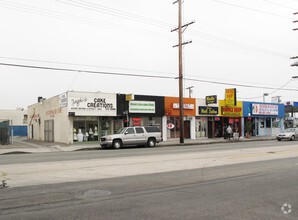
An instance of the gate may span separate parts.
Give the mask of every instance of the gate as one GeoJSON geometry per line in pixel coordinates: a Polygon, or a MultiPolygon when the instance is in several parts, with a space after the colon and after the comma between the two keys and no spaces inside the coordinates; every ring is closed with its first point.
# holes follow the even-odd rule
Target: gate
{"type": "Polygon", "coordinates": [[[9,144],[9,120],[0,120],[0,144],[9,144]]]}
{"type": "Polygon", "coordinates": [[[45,137],[45,141],[54,142],[54,120],[45,120],[45,126],[44,131],[45,137]]]}

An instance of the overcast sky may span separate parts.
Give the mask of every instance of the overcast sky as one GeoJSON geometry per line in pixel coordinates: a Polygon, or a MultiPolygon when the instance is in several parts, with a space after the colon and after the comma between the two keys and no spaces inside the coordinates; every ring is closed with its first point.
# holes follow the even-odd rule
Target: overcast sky
{"type": "MultiPolygon", "coordinates": [[[[178,96],[178,59],[178,49],[171,47],[177,44],[178,37],[177,32],[171,32],[177,25],[178,7],[168,0],[25,0],[0,0],[0,18],[1,24],[0,47],[0,63],[79,70],[74,72],[24,68],[0,65],[1,78],[0,109],[14,109],[18,107],[26,108],[37,101],[38,96],[49,98],[70,90],[79,91],[118,93],[129,93],[149,95],[178,96]],[[164,76],[172,78],[150,78],[89,73],[83,71],[132,74],[151,76],[164,76]]],[[[239,100],[248,101],[263,101],[262,93],[271,93],[265,100],[270,101],[272,96],[281,96],[282,101],[298,101],[298,79],[291,80],[292,76],[298,75],[298,67],[289,66],[295,61],[288,58],[298,55],[298,31],[293,31],[292,28],[298,28],[298,23],[293,23],[298,17],[294,12],[298,12],[298,0],[184,0],[183,9],[183,22],[196,21],[184,31],[184,41],[194,41],[184,47],[184,87],[194,86],[192,97],[203,98],[208,95],[218,95],[218,99],[224,99],[224,89],[236,87],[239,100]],[[275,90],[286,84],[283,88],[292,90],[275,90]]],[[[185,97],[189,92],[185,90],[185,97]]]]}

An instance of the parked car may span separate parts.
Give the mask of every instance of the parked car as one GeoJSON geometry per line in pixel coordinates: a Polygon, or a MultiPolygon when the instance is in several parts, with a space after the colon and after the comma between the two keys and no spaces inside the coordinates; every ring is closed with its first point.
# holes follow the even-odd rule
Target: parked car
{"type": "Polygon", "coordinates": [[[297,139],[298,135],[298,128],[287,128],[285,131],[276,135],[276,139],[279,141],[283,140],[281,139],[295,140],[296,137],[297,139]]]}
{"type": "Polygon", "coordinates": [[[161,132],[159,128],[155,127],[145,127],[139,126],[141,127],[127,127],[120,129],[117,133],[113,135],[109,135],[101,137],[100,141],[100,145],[103,147],[112,147],[116,149],[118,149],[124,146],[131,146],[146,145],[150,147],[155,147],[156,143],[158,143],[162,141],[161,132]]]}

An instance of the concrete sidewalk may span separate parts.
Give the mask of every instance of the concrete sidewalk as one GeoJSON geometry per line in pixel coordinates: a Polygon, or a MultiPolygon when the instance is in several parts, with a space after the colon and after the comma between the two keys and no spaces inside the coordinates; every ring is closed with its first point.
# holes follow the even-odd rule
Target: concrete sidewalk
{"type": "MultiPolygon", "coordinates": [[[[78,144],[78,143],[71,145],[64,144],[62,143],[48,142],[32,140],[28,140],[27,137],[14,137],[13,144],[5,145],[0,145],[0,154],[27,153],[36,153],[59,152],[67,152],[83,150],[95,150],[101,148],[99,143],[88,143],[78,144]]],[[[234,142],[241,142],[262,141],[266,141],[275,140],[275,137],[252,137],[250,138],[241,138],[238,140],[226,140],[222,138],[207,139],[199,139],[195,140],[185,139],[183,146],[184,145],[197,145],[210,144],[234,142]]],[[[179,139],[170,140],[163,142],[157,144],[157,146],[181,146],[179,139]]]]}

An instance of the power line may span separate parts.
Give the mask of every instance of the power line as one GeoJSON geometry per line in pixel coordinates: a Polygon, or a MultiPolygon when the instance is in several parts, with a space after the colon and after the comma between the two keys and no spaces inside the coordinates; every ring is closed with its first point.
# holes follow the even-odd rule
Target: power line
{"type": "Polygon", "coordinates": [[[273,5],[279,6],[284,8],[291,9],[292,10],[296,8],[292,7],[291,7],[281,4],[267,0],[261,0],[263,1],[273,5]]]}
{"type": "Polygon", "coordinates": [[[247,7],[243,6],[230,3],[228,3],[218,0],[211,0],[218,3],[227,5],[235,7],[240,8],[247,10],[256,12],[269,15],[277,17],[279,17],[287,19],[292,19],[289,17],[273,13],[260,10],[247,7]]]}
{"type": "MultiPolygon", "coordinates": [[[[66,13],[60,14],[62,13],[52,10],[51,10],[35,7],[30,6],[18,3],[8,2],[6,2],[2,0],[0,3],[1,7],[17,11],[25,12],[26,13],[38,15],[46,17],[48,17],[65,21],[79,23],[98,27],[107,29],[126,31],[138,34],[141,34],[146,35],[140,31],[144,30],[148,33],[155,34],[161,34],[158,32],[156,32],[142,28],[135,28],[135,27],[122,24],[117,24],[110,22],[89,18],[71,14],[66,13]]],[[[148,35],[147,33],[146,36],[148,35]]]]}
{"type": "Polygon", "coordinates": [[[87,64],[82,64],[66,62],[48,61],[44,60],[30,59],[21,58],[11,57],[0,56],[0,59],[7,59],[23,61],[37,62],[53,64],[58,64],[76,66],[82,66],[89,67],[102,68],[119,70],[132,71],[142,72],[153,73],[157,73],[170,74],[172,73],[161,71],[157,71],[140,69],[130,68],[121,68],[106,66],[95,65],[87,64]]]}
{"type": "MultiPolygon", "coordinates": [[[[148,78],[170,79],[177,79],[177,77],[164,76],[160,75],[154,75],[156,76],[150,75],[137,74],[125,73],[108,72],[104,71],[95,71],[79,69],[60,68],[52,67],[41,66],[29,65],[16,64],[8,63],[0,63],[0,65],[5,66],[16,67],[21,68],[25,68],[38,69],[55,71],[76,72],[96,74],[104,75],[117,76],[139,77],[148,78]]],[[[212,81],[195,79],[191,78],[183,78],[186,80],[197,82],[207,83],[223,85],[235,86],[251,88],[257,89],[262,88],[262,89],[277,90],[294,91],[298,91],[298,89],[283,89],[271,87],[257,86],[247,85],[243,84],[239,84],[223,82],[212,81]]]]}
{"type": "MultiPolygon", "coordinates": [[[[64,62],[53,61],[43,60],[34,59],[18,58],[14,57],[0,56],[0,59],[5,59],[22,61],[26,61],[43,63],[56,64],[66,65],[73,66],[89,67],[100,68],[104,68],[109,69],[129,71],[144,72],[156,74],[159,73],[176,76],[178,74],[163,71],[153,70],[149,70],[130,68],[126,68],[114,67],[97,65],[85,64],[76,63],[64,62]]],[[[226,80],[226,79],[215,77],[209,77],[202,75],[187,74],[188,76],[193,77],[205,78],[221,80],[226,80]]],[[[260,84],[265,85],[265,83],[262,83],[250,82],[248,83],[256,84],[260,84]]],[[[243,83],[243,81],[229,80],[233,82],[243,83]]],[[[212,75],[212,73],[208,73],[208,75],[212,75]]],[[[274,85],[266,84],[269,86],[269,85],[272,86],[274,85]]]]}
{"type": "MultiPolygon", "coordinates": [[[[95,26],[102,28],[110,29],[120,31],[118,30],[126,31],[138,34],[142,34],[147,36],[149,35],[139,31],[143,30],[149,33],[154,34],[158,34],[160,37],[165,35],[159,35],[162,33],[150,30],[132,27],[132,26],[123,25],[112,23],[102,22],[102,21],[80,16],[69,14],[62,14],[58,12],[51,10],[47,10],[22,4],[18,4],[9,2],[1,1],[2,6],[9,9],[16,10],[24,12],[53,18],[62,20],[67,21],[85,24],[95,26]]],[[[270,50],[249,44],[229,39],[219,36],[213,35],[206,33],[193,30],[194,31],[190,31],[191,35],[197,38],[204,39],[222,44],[247,50],[259,53],[283,57],[290,57],[279,52],[270,50]]],[[[160,27],[164,28],[168,28],[169,23],[163,23],[160,27]]],[[[151,24],[155,26],[159,23],[154,23],[157,20],[151,19],[151,24]]],[[[141,20],[138,21],[141,22],[141,20]]]]}

